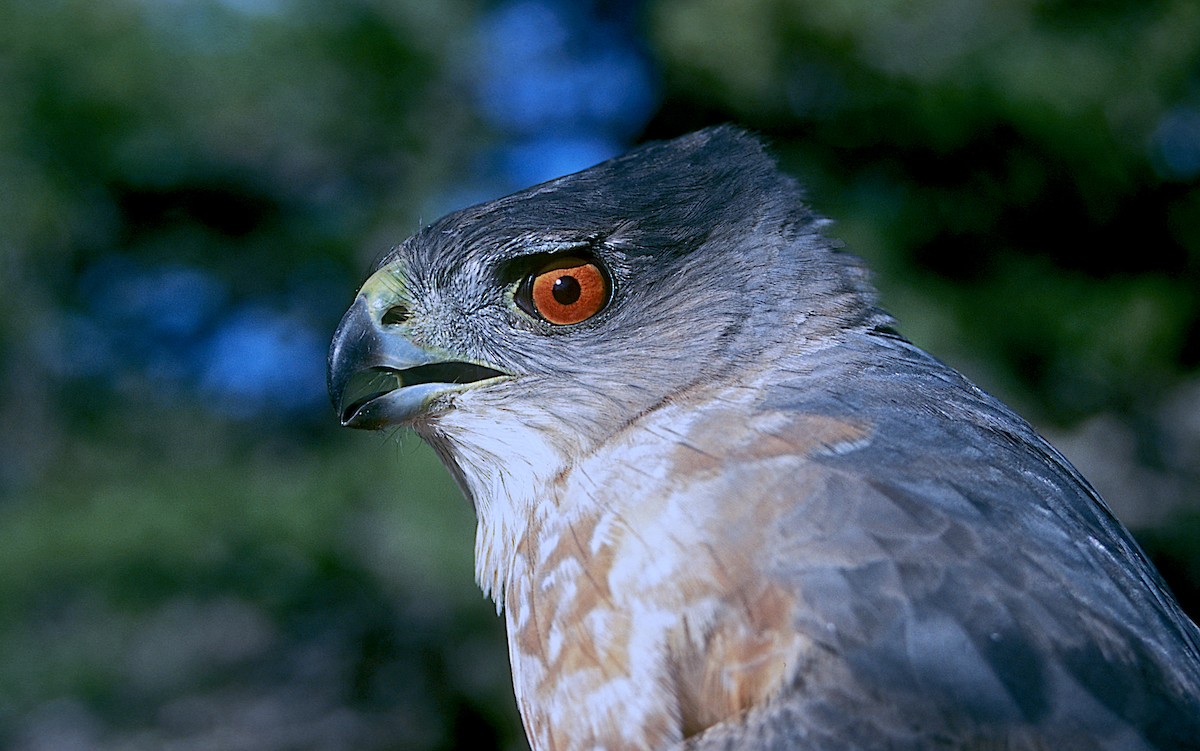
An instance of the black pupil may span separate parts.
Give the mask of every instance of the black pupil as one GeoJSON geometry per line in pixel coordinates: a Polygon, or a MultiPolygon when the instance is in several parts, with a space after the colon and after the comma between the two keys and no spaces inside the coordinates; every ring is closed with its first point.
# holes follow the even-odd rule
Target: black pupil
{"type": "Polygon", "coordinates": [[[556,279],[552,287],[551,293],[556,301],[561,305],[570,305],[578,301],[581,293],[581,286],[574,276],[565,275],[556,279]]]}

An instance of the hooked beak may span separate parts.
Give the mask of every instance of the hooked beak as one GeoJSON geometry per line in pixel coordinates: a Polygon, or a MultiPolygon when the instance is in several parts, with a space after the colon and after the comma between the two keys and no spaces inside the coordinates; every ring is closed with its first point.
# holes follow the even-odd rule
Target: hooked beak
{"type": "Polygon", "coordinates": [[[395,284],[381,284],[378,277],[386,271],[382,270],[367,281],[338,326],[329,351],[327,380],[329,391],[341,424],[351,428],[376,429],[408,423],[425,412],[433,398],[446,393],[465,390],[486,381],[506,377],[506,373],[489,366],[454,357],[449,353],[416,345],[406,335],[404,323],[386,323],[389,307],[380,300],[385,291],[395,294],[395,284]]]}

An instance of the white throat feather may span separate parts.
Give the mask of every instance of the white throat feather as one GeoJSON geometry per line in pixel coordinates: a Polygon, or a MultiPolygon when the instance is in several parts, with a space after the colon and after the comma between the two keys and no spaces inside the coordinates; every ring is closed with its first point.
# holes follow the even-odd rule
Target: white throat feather
{"type": "Polygon", "coordinates": [[[460,404],[429,423],[418,426],[417,431],[436,451],[455,477],[464,493],[473,504],[477,520],[475,547],[475,573],[478,586],[495,602],[498,613],[503,609],[505,588],[518,547],[540,505],[550,501],[550,485],[567,469],[571,447],[558,445],[550,439],[551,433],[537,426],[537,418],[492,405],[477,411],[466,407],[460,404]]]}

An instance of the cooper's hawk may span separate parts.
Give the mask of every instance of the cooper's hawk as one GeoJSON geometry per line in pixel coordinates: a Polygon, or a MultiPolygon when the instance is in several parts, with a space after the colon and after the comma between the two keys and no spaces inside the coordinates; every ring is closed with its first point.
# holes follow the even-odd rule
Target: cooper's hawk
{"type": "Polygon", "coordinates": [[[1200,636],[1135,543],[1073,467],[1017,415],[894,332],[859,263],[822,234],[825,222],[802,205],[797,187],[750,136],[728,127],[644,147],[602,165],[442,218],[396,248],[365,283],[336,333],[329,360],[331,390],[343,423],[352,427],[410,426],[434,447],[475,507],[477,580],[505,612],[516,699],[533,749],[1200,749],[1200,636]]]}

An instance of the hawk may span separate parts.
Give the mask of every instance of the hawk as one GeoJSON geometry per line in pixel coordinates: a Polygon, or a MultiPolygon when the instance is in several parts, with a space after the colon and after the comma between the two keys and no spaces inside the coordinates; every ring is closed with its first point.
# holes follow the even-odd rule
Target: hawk
{"type": "Polygon", "coordinates": [[[358,428],[410,427],[433,447],[473,505],[478,521],[475,547],[477,580],[504,613],[517,703],[533,750],[620,749],[1200,749],[1200,635],[1134,541],[1080,474],[1019,416],[895,332],[859,261],[840,249],[756,137],[726,125],[647,146],[587,170],[443,217],[393,249],[366,280],[335,334],[329,357],[329,386],[343,425],[358,428]]]}

